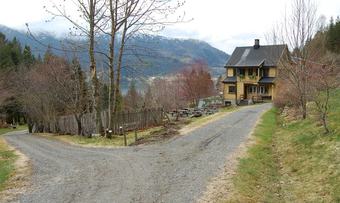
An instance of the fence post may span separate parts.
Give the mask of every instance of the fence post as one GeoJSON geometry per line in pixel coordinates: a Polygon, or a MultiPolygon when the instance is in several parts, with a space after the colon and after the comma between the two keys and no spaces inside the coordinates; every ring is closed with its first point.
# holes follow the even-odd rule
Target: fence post
{"type": "Polygon", "coordinates": [[[122,126],[120,126],[121,131],[124,137],[124,145],[127,146],[127,139],[126,134],[124,130],[124,127],[122,126]]]}
{"type": "Polygon", "coordinates": [[[135,141],[136,143],[138,139],[137,134],[137,123],[135,123],[135,141]]]}

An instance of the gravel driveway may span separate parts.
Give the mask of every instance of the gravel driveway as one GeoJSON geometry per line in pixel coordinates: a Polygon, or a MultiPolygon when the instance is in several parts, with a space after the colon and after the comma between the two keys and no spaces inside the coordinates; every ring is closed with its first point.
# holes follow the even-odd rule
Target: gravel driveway
{"type": "Polygon", "coordinates": [[[18,202],[115,202],[119,203],[132,202],[195,202],[203,193],[210,179],[218,174],[225,164],[226,157],[245,140],[263,111],[268,110],[272,104],[264,104],[245,108],[225,116],[185,135],[160,144],[114,149],[90,148],[72,146],[56,141],[27,134],[14,134],[5,137],[7,141],[29,157],[32,161],[33,173],[31,180],[32,185],[28,192],[18,198],[18,202]]]}

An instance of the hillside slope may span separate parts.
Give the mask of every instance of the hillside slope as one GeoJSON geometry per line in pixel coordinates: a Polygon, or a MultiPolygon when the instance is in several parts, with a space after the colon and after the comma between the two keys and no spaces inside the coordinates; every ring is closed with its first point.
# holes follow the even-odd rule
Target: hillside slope
{"type": "Polygon", "coordinates": [[[285,116],[277,114],[275,110],[270,111],[264,115],[262,122],[255,131],[254,135],[256,143],[249,148],[247,157],[240,160],[238,168],[233,180],[233,186],[228,196],[225,201],[228,202],[340,202],[340,128],[339,124],[340,120],[340,90],[332,92],[331,102],[331,109],[329,115],[329,127],[333,130],[325,136],[323,127],[318,120],[318,116],[314,111],[311,104],[309,110],[310,114],[308,118],[304,120],[296,120],[291,118],[290,113],[285,116]]]}

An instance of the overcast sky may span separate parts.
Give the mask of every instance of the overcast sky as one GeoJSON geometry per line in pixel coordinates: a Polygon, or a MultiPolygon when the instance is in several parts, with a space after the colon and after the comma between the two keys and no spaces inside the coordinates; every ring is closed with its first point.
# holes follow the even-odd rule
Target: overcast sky
{"type": "MultiPolygon", "coordinates": [[[[268,33],[273,26],[283,15],[291,0],[193,0],[186,0],[186,4],[183,9],[188,19],[193,18],[192,21],[171,26],[167,28],[160,34],[171,37],[182,38],[190,38],[203,40],[220,49],[230,54],[236,46],[252,45],[255,38],[259,38],[261,43],[265,43],[265,34],[268,33]]],[[[51,23],[44,22],[50,18],[48,14],[44,11],[43,6],[48,4],[48,0],[0,0],[1,9],[0,10],[0,24],[13,28],[21,29],[25,29],[25,23],[29,23],[32,30],[43,30],[61,36],[61,33],[66,32],[69,25],[61,20],[55,20],[51,23]]],[[[318,16],[324,15],[328,21],[331,16],[335,17],[340,15],[340,0],[316,0],[318,7],[318,16]]]]}

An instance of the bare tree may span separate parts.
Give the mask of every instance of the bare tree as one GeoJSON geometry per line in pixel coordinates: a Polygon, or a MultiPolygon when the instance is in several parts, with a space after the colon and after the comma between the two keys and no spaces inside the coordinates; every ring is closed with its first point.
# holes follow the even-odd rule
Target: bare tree
{"type": "Polygon", "coordinates": [[[288,54],[284,56],[279,65],[279,76],[285,83],[289,83],[292,88],[291,91],[294,91],[296,96],[298,97],[298,106],[300,107],[302,114],[302,118],[305,119],[307,115],[307,104],[309,97],[309,80],[311,73],[311,69],[306,61],[308,61],[312,59],[314,53],[311,53],[311,50],[306,47],[308,43],[314,36],[317,30],[316,11],[316,4],[311,0],[292,0],[291,13],[286,13],[283,23],[276,30],[273,37],[275,41],[278,39],[278,41],[287,44],[292,51],[290,55],[288,54]]]}
{"type": "Polygon", "coordinates": [[[199,99],[211,96],[215,94],[216,93],[212,79],[210,73],[209,73],[207,64],[201,61],[197,61],[187,67],[182,71],[178,74],[179,80],[178,82],[181,86],[181,94],[184,99],[189,103],[196,106],[198,103],[199,99]]]}
{"type": "Polygon", "coordinates": [[[328,64],[316,64],[311,62],[313,69],[313,77],[311,78],[313,82],[311,86],[313,97],[313,102],[315,103],[317,111],[319,112],[320,119],[324,128],[326,135],[330,132],[328,125],[328,114],[330,110],[330,105],[331,91],[338,87],[339,87],[339,83],[336,77],[335,77],[338,73],[338,71],[332,62],[328,64]]]}
{"type": "Polygon", "coordinates": [[[109,31],[103,30],[104,33],[110,35],[110,44],[108,57],[109,61],[109,77],[110,81],[109,90],[109,126],[113,125],[111,117],[114,113],[121,110],[120,99],[121,92],[120,88],[122,67],[124,52],[128,49],[134,49],[131,47],[126,47],[127,41],[137,33],[148,33],[158,31],[164,28],[165,25],[179,22],[181,18],[176,18],[174,21],[169,18],[170,14],[174,14],[179,7],[183,5],[183,2],[175,0],[125,0],[121,1],[115,0],[108,0],[109,14],[109,31]],[[119,43],[116,42],[117,39],[119,43]]]}
{"type": "Polygon", "coordinates": [[[69,12],[68,14],[66,7],[68,6],[65,4],[53,4],[53,9],[47,11],[51,14],[56,17],[61,17],[67,20],[74,26],[75,34],[82,36],[85,36],[88,40],[88,51],[90,62],[90,73],[91,73],[93,104],[96,116],[96,120],[97,132],[103,133],[103,129],[100,115],[101,111],[99,102],[100,98],[99,91],[99,82],[97,76],[97,71],[95,53],[96,53],[95,48],[96,36],[99,32],[104,23],[103,21],[107,9],[106,4],[104,0],[75,0],[74,3],[77,8],[77,13],[71,16],[69,12]]]}

